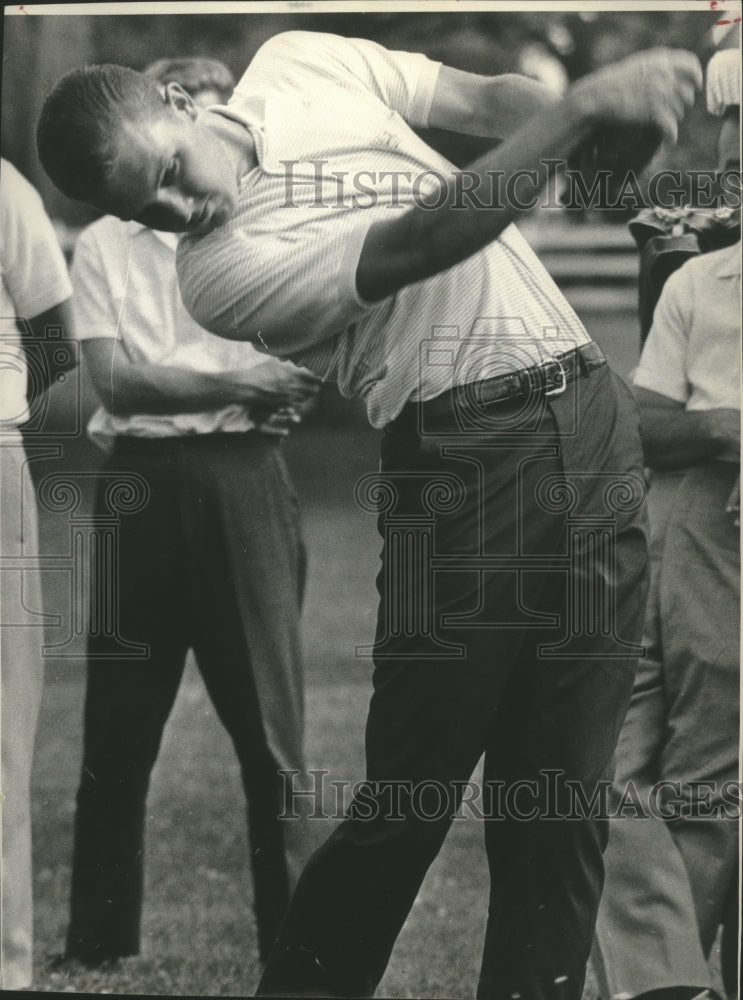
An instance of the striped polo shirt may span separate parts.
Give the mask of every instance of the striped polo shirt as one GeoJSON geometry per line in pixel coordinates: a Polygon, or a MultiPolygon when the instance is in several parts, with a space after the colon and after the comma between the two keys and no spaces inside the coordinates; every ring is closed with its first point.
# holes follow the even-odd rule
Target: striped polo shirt
{"type": "Polygon", "coordinates": [[[326,380],[336,381],[343,395],[363,397],[371,424],[380,428],[394,418],[408,400],[427,400],[453,387],[536,364],[589,341],[583,326],[516,227],[510,225],[499,238],[463,262],[375,303],[365,303],[356,290],[356,268],[369,226],[416,203],[434,206],[441,190],[441,176],[450,177],[456,169],[415,134],[413,127],[426,127],[440,65],[419,54],[389,51],[373,42],[310,32],[288,32],[271,38],[256,55],[227,105],[209,110],[244,124],[256,144],[257,165],[242,178],[237,212],[226,224],[201,237],[185,235],[178,245],[177,266],[183,300],[195,321],[209,330],[228,339],[248,339],[261,349],[308,367],[326,380]]]}

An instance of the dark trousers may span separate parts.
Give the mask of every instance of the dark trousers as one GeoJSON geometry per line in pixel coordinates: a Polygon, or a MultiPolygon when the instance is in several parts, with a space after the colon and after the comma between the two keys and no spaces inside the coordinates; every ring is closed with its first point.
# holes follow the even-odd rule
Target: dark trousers
{"type": "Polygon", "coordinates": [[[487,406],[432,403],[406,407],[382,440],[382,482],[368,489],[381,506],[380,529],[384,537],[374,681],[366,734],[368,788],[352,803],[348,816],[311,859],[300,880],[258,991],[261,995],[372,995],[427,869],[441,847],[463,791],[480,757],[485,753],[486,844],[491,876],[491,894],[478,996],[492,998],[580,1000],[603,876],[606,819],[591,815],[591,795],[610,783],[614,748],[631,693],[645,600],[646,537],[643,472],[636,413],[628,389],[605,367],[572,382],[565,393],[548,401],[541,396],[487,406]],[[498,781],[506,794],[506,805],[493,808],[498,781]]]}
{"type": "Polygon", "coordinates": [[[192,648],[217,714],[231,736],[240,764],[247,803],[256,918],[261,954],[268,952],[289,898],[288,837],[297,836],[277,819],[283,807],[279,767],[302,768],[303,698],[298,625],[304,577],[304,556],[293,493],[277,441],[254,432],[158,440],[122,439],[102,471],[95,513],[98,524],[111,519],[111,484],[134,475],[149,495],[142,506],[119,517],[117,546],[109,569],[116,586],[108,598],[116,613],[95,592],[84,721],[84,757],[76,811],[68,954],[91,964],[139,952],[143,883],[145,801],[164,726],[178,691],[188,649],[192,648]],[[148,655],[134,659],[127,643],[144,645],[148,655]]]}

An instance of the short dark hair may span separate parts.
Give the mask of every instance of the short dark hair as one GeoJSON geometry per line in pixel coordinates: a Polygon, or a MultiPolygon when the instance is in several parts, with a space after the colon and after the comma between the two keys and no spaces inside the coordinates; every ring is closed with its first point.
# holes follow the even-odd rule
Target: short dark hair
{"type": "Polygon", "coordinates": [[[147,116],[165,114],[166,106],[156,82],[150,77],[127,67],[109,64],[81,66],[61,78],[45,101],[38,121],[36,134],[38,154],[43,167],[55,185],[66,195],[74,199],[94,202],[103,189],[116,154],[116,135],[121,122],[147,116]]]}
{"type": "Polygon", "coordinates": [[[204,57],[181,57],[177,58],[164,58],[150,64],[143,70],[144,74],[154,79],[161,84],[176,82],[192,97],[196,97],[202,92],[208,90],[216,91],[224,103],[228,100],[235,86],[235,78],[227,66],[218,60],[204,57]]]}

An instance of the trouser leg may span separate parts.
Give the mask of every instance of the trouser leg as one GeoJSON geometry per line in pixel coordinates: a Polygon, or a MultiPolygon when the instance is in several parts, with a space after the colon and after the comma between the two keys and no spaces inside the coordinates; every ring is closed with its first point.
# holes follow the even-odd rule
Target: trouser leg
{"type": "Polygon", "coordinates": [[[145,808],[150,776],[156,759],[163,729],[177,693],[183,668],[183,657],[168,662],[162,655],[145,666],[114,662],[90,663],[86,696],[84,760],[75,816],[70,925],[65,953],[91,964],[139,952],[143,885],[145,808]]]}
{"type": "MultiPolygon", "coordinates": [[[[631,994],[669,987],[705,988],[712,985],[706,960],[719,925],[737,850],[733,795],[725,802],[724,786],[736,778],[738,658],[739,572],[736,534],[724,508],[737,468],[716,469],[716,463],[688,474],[667,500],[650,494],[664,531],[655,566],[652,607],[648,619],[648,659],[642,666],[619,746],[615,807],[632,786],[644,812],[639,819],[630,812],[613,820],[607,855],[607,886],[599,913],[594,956],[601,989],[608,996],[631,994]]],[[[667,482],[654,483],[653,491],[667,489],[667,482]]]]}
{"type": "MultiPolygon", "coordinates": [[[[380,601],[375,658],[374,687],[366,729],[367,786],[354,800],[348,817],[311,859],[300,880],[258,992],[267,995],[371,995],[382,975],[395,940],[426,871],[446,835],[461,786],[466,782],[484,748],[485,734],[512,665],[514,647],[520,642],[516,630],[503,630],[503,646],[495,645],[490,629],[464,628],[440,630],[444,613],[466,614],[477,607],[484,589],[480,573],[446,572],[431,580],[423,542],[400,561],[397,540],[386,536],[387,520],[379,518],[385,542],[378,582],[380,601]],[[426,615],[425,592],[433,593],[435,630],[446,636],[440,643],[423,641],[418,630],[401,626],[408,594],[413,598],[412,616],[426,615]],[[426,819],[429,798],[439,792],[448,798],[442,814],[426,819]]],[[[397,509],[416,518],[430,491],[460,481],[444,475],[463,476],[464,508],[437,523],[437,552],[455,552],[460,539],[467,550],[478,549],[479,504],[478,463],[442,461],[437,448],[423,455],[415,440],[386,440],[383,461],[397,509]],[[407,469],[414,462],[418,474],[407,477],[407,469]]],[[[503,546],[514,547],[516,508],[505,508],[513,500],[519,456],[510,455],[510,469],[502,462],[506,490],[504,524],[495,519],[489,530],[504,534],[503,546]]],[[[486,586],[493,603],[501,592],[512,609],[516,602],[509,573],[493,573],[486,586]]]]}
{"type": "Polygon", "coordinates": [[[739,866],[737,863],[731,878],[723,915],[723,926],[721,944],[721,972],[726,993],[731,1000],[737,1000],[740,994],[741,965],[740,958],[740,902],[739,893],[740,881],[739,866]]]}
{"type": "Polygon", "coordinates": [[[212,622],[216,631],[195,645],[196,657],[208,691],[219,717],[232,739],[241,767],[242,782],[247,802],[249,842],[259,954],[265,959],[272,944],[289,900],[289,877],[283,823],[279,818],[284,808],[282,781],[278,764],[269,747],[249,655],[233,595],[221,594],[219,613],[212,622]]]}
{"type": "Polygon", "coordinates": [[[659,764],[666,731],[667,698],[662,665],[651,659],[642,662],[627,717],[619,740],[613,806],[617,809],[630,784],[646,814],[636,817],[630,799],[626,815],[611,819],[609,841],[605,857],[606,881],[597,921],[593,957],[602,997],[627,996],[671,986],[695,986],[699,991],[712,985],[699,936],[694,900],[684,859],[661,812],[649,813],[653,787],[660,779],[659,764]]]}
{"type": "Polygon", "coordinates": [[[694,903],[685,863],[661,812],[649,813],[653,787],[661,778],[661,760],[667,732],[668,697],[663,656],[663,623],[660,604],[660,587],[665,536],[681,475],[654,474],[648,502],[651,532],[652,576],[643,640],[647,656],[640,663],[628,713],[619,739],[612,809],[618,809],[623,797],[633,790],[645,813],[636,818],[630,801],[628,812],[610,821],[608,846],[604,856],[606,879],[598,914],[592,959],[602,997],[634,994],[681,984],[694,985],[698,991],[712,984],[699,938],[694,903]]]}
{"type": "Polygon", "coordinates": [[[211,698],[220,719],[232,738],[241,767],[242,782],[247,802],[249,843],[259,955],[265,959],[274,940],[288,903],[290,886],[283,823],[279,818],[284,808],[283,785],[277,763],[268,746],[247,651],[241,633],[223,631],[220,642],[212,642],[208,654],[200,644],[196,648],[196,656],[211,698]],[[225,679],[225,671],[230,673],[229,679],[225,679]]]}
{"type": "MultiPolygon", "coordinates": [[[[92,964],[139,952],[143,881],[145,806],[151,772],[158,752],[163,729],[176,696],[184,666],[188,641],[183,633],[185,616],[178,600],[182,546],[177,529],[177,511],[171,501],[172,470],[164,463],[141,460],[135,464],[150,487],[149,503],[142,510],[121,518],[117,563],[110,569],[117,577],[121,633],[129,642],[146,644],[148,652],[144,659],[128,659],[113,655],[118,637],[99,633],[90,636],[88,674],[84,718],[84,753],[75,820],[70,922],[66,953],[92,964]]],[[[119,468],[113,460],[103,474],[103,491],[106,473],[115,473],[119,468]]],[[[101,501],[95,511],[106,513],[101,501]]]]}
{"type": "Polygon", "coordinates": [[[43,684],[42,648],[43,632],[40,574],[35,562],[38,556],[37,516],[33,489],[20,436],[15,441],[6,433],[0,452],[0,554],[7,560],[28,560],[29,565],[16,568],[4,568],[0,575],[0,668],[2,717],[1,782],[3,797],[0,805],[2,853],[0,983],[3,989],[20,989],[30,985],[32,977],[33,926],[30,785],[34,743],[43,684]]]}
{"type": "Polygon", "coordinates": [[[259,951],[265,959],[278,930],[299,865],[308,856],[306,823],[298,819],[281,820],[286,787],[281,769],[303,772],[303,684],[299,637],[299,610],[304,581],[304,556],[294,496],[276,440],[255,433],[226,440],[223,435],[205,452],[206,443],[189,453],[188,489],[184,493],[184,515],[191,558],[192,606],[197,660],[216,711],[231,736],[240,764],[246,798],[259,951]]]}
{"type": "Polygon", "coordinates": [[[596,415],[603,426],[605,455],[585,454],[581,435],[563,437],[562,450],[567,482],[584,495],[569,517],[572,545],[568,579],[552,575],[542,606],[561,609],[561,620],[571,622],[569,642],[553,644],[549,630],[521,658],[503,702],[510,708],[494,721],[485,758],[486,789],[491,780],[502,785],[494,817],[486,821],[486,843],[491,874],[490,906],[478,996],[485,998],[580,1000],[603,879],[602,851],[606,848],[609,798],[616,743],[631,694],[645,601],[646,537],[640,512],[614,510],[611,529],[601,520],[609,515],[611,490],[627,488],[627,499],[642,489],[630,409],[606,402],[596,415]]]}
{"type": "Polygon", "coordinates": [[[663,778],[682,783],[682,803],[669,826],[685,862],[694,899],[702,948],[708,955],[718,930],[738,852],[738,822],[734,784],[738,776],[740,659],[740,577],[739,532],[724,509],[739,468],[728,463],[710,462],[689,470],[681,484],[667,535],[661,589],[661,608],[665,629],[664,653],[667,677],[668,717],[661,766],[663,778]]]}
{"type": "MultiPolygon", "coordinates": [[[[579,402],[577,387],[552,412],[551,434],[538,449],[538,434],[515,443],[497,434],[470,439],[457,435],[424,440],[414,427],[399,426],[383,463],[396,525],[407,529],[407,541],[382,518],[385,533],[373,694],[367,727],[367,790],[353,802],[349,816],[311,860],[303,874],[258,991],[263,995],[370,995],[381,978],[395,940],[426,871],[441,845],[463,786],[484,749],[493,723],[510,709],[506,687],[523,662],[534,661],[541,628],[559,611],[538,596],[550,590],[533,581],[536,602],[526,606],[520,598],[524,574],[543,578],[554,569],[570,577],[564,510],[556,493],[549,500],[549,479],[564,482],[566,466],[578,470],[578,508],[586,514],[597,513],[603,488],[611,485],[584,473],[598,468],[619,483],[630,468],[636,484],[640,457],[636,430],[605,376],[579,402]],[[582,409],[591,410],[590,448],[581,450],[578,443],[582,409]],[[444,793],[449,808],[432,820],[427,800],[444,793]],[[445,560],[433,575],[425,553],[445,560]],[[576,426],[570,430],[571,405],[578,409],[576,426]],[[426,509],[434,528],[425,530],[426,509]],[[432,519],[431,504],[442,509],[432,519]],[[416,629],[407,628],[417,615],[416,629]]],[[[599,576],[626,575],[626,588],[615,624],[630,647],[638,638],[643,599],[644,527],[635,509],[618,515],[619,527],[611,564],[603,562],[599,576]]],[[[601,879],[600,840],[591,828],[585,837],[574,837],[570,850],[588,855],[567,866],[578,883],[563,904],[551,909],[547,928],[533,946],[549,952],[549,934],[560,937],[555,927],[578,897],[586,908],[568,966],[585,966],[601,879]]],[[[609,715],[581,728],[592,735],[601,774],[607,765],[630,692],[632,670],[625,651],[609,664],[612,680],[605,684],[609,715]]],[[[528,1000],[551,996],[555,977],[535,984],[528,955],[522,954],[509,971],[509,989],[522,980],[531,991],[528,1000]]],[[[567,729],[553,741],[569,764],[572,733],[567,729]]],[[[581,691],[565,671],[566,706],[581,691]]],[[[530,924],[522,903],[514,918],[522,930],[530,924]]],[[[500,996],[507,983],[482,986],[484,994],[500,996]]],[[[580,996],[577,974],[565,997],[580,996]]],[[[595,664],[586,689],[597,687],[595,664]]],[[[605,642],[593,652],[611,655],[605,642]]]]}
{"type": "Polygon", "coordinates": [[[566,664],[536,663],[533,668],[521,663],[519,675],[504,701],[510,713],[497,723],[485,758],[485,789],[494,788],[499,795],[493,818],[486,819],[486,844],[491,876],[490,905],[478,995],[482,998],[549,998],[553,1000],[580,999],[603,879],[602,853],[606,845],[608,807],[615,728],[629,696],[628,668],[617,663],[604,670],[591,660],[566,664]],[[600,717],[606,724],[603,729],[595,725],[600,717]]]}

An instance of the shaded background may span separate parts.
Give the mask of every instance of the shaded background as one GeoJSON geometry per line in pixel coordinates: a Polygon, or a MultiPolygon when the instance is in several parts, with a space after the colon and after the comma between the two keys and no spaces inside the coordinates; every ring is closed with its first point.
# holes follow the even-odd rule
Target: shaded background
{"type": "MultiPolygon", "coordinates": [[[[692,49],[705,61],[713,44],[713,25],[722,17],[701,6],[699,11],[630,12],[614,13],[475,12],[279,14],[195,14],[115,16],[6,16],[3,73],[2,150],[40,191],[52,215],[79,225],[91,216],[55,191],[41,169],[35,156],[33,128],[46,93],[61,75],[83,62],[118,62],[140,69],[154,59],[167,56],[206,55],[224,60],[238,79],[261,44],[278,31],[295,29],[314,30],[373,39],[388,47],[415,50],[456,67],[483,74],[522,70],[554,81],[571,80],[634,51],[660,44],[692,49]]],[[[677,148],[664,152],[663,165],[714,167],[714,124],[707,119],[700,104],[683,125],[677,148]]],[[[446,142],[454,160],[466,158],[467,144],[446,142]]]]}
{"type": "MultiPolygon", "coordinates": [[[[82,525],[90,509],[90,477],[101,459],[83,431],[95,400],[83,370],[54,387],[26,439],[36,480],[62,470],[80,485],[82,501],[74,515],[41,511],[42,550],[51,567],[44,572],[48,677],[39,729],[34,784],[37,989],[129,993],[246,994],[257,979],[242,794],[237,763],[191,663],[167,730],[148,807],[148,856],[142,956],[124,961],[115,971],[70,975],[49,972],[46,957],[62,948],[66,923],[74,797],[80,761],[84,634],[70,568],[73,520],[82,525]]],[[[627,53],[660,43],[693,49],[705,62],[712,50],[716,14],[703,9],[688,12],[550,13],[533,12],[183,15],[5,17],[2,87],[2,151],[40,190],[69,255],[77,231],[95,215],[54,191],[37,162],[33,128],[45,95],[60,75],[83,62],[114,61],[140,68],[155,58],[197,53],[223,59],[238,78],[261,43],[279,31],[299,28],[372,38],[389,47],[416,50],[460,68],[482,73],[526,71],[558,86],[627,53]]],[[[363,726],[372,662],[355,656],[355,646],[372,640],[376,610],[375,576],[379,546],[373,517],[353,503],[354,482],[377,467],[377,434],[367,426],[362,407],[327,387],[314,414],[284,444],[303,512],[310,567],[304,626],[308,690],[308,754],[310,766],[328,768],[331,780],[356,781],[363,769],[363,726]]],[[[480,823],[463,821],[456,826],[423,885],[379,993],[384,996],[471,996],[476,975],[485,916],[487,878],[480,823]]],[[[637,359],[639,339],[636,315],[636,256],[621,213],[599,216],[549,211],[529,217],[521,227],[620,374],[627,374],[637,359]]],[[[716,123],[708,117],[700,99],[682,128],[677,147],[661,149],[655,166],[714,168],[716,123]]],[[[440,134],[426,136],[455,162],[464,163],[479,151],[478,142],[440,134]]],[[[589,978],[586,998],[596,996],[589,978]]]]}

